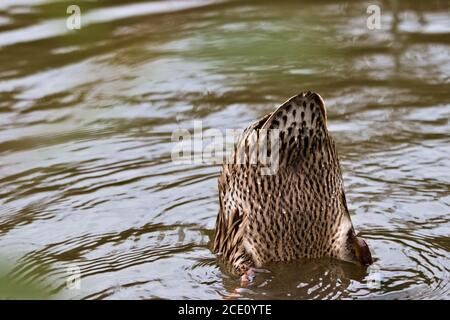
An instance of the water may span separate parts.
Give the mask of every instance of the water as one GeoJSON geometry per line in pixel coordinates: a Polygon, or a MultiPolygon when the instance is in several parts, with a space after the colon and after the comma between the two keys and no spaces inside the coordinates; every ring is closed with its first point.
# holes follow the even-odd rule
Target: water
{"type": "Polygon", "coordinates": [[[450,21],[448,1],[433,1],[423,4],[419,1],[382,3],[381,31],[366,28],[366,2],[285,2],[275,5],[268,2],[242,1],[125,2],[112,0],[82,3],[82,30],[72,32],[65,27],[67,2],[33,1],[1,1],[0,10],[0,253],[13,278],[44,287],[51,296],[76,299],[160,298],[221,299],[234,292],[239,281],[218,264],[210,249],[218,203],[217,192],[218,165],[174,164],[171,160],[171,133],[179,127],[193,131],[194,121],[202,121],[203,129],[243,128],[294,94],[309,89],[320,93],[328,106],[329,127],[337,141],[342,164],[349,207],[355,227],[370,244],[378,269],[371,273],[353,265],[325,259],[267,266],[267,273],[260,273],[252,286],[238,290],[243,298],[328,299],[383,298],[449,298],[450,204],[450,90],[450,21]],[[67,288],[68,267],[78,267],[82,276],[79,290],[67,288]],[[380,280],[378,287],[368,285],[374,275],[380,280]]]}

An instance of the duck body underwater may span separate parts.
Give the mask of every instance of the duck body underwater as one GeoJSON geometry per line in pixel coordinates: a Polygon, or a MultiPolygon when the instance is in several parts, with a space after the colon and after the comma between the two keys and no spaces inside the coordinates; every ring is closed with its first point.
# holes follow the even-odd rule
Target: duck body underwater
{"type": "Polygon", "coordinates": [[[235,146],[232,157],[235,161],[237,155],[243,155],[247,159],[251,158],[250,151],[263,136],[258,133],[272,130],[276,130],[278,138],[276,149],[273,144],[271,149],[278,152],[278,169],[272,174],[261,174],[261,164],[251,162],[237,163],[233,161],[224,165],[218,182],[220,208],[217,217],[214,250],[223,261],[230,265],[234,273],[241,275],[242,281],[250,281],[254,274],[255,268],[261,268],[267,263],[281,261],[291,261],[306,258],[330,257],[367,266],[373,263],[369,247],[363,239],[356,236],[347,206],[341,169],[335,143],[327,128],[327,118],[325,105],[319,94],[310,92],[303,92],[291,98],[274,111],[247,127],[235,146]]]}

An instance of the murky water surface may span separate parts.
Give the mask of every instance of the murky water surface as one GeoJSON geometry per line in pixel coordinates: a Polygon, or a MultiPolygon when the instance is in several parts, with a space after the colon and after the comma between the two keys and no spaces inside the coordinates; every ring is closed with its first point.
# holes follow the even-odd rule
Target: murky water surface
{"type": "Polygon", "coordinates": [[[244,298],[314,299],[319,298],[449,298],[450,204],[450,26],[449,3],[444,1],[412,1],[382,2],[381,31],[366,28],[368,2],[311,2],[201,1],[121,1],[81,2],[82,28],[78,32],[66,29],[66,2],[1,0],[0,5],[0,254],[15,278],[45,286],[55,296],[74,299],[119,298],[221,298],[233,292],[239,281],[218,264],[209,248],[218,207],[217,192],[218,165],[174,164],[171,160],[171,133],[178,128],[193,130],[194,121],[202,121],[203,129],[243,128],[291,96],[303,90],[315,90],[323,96],[328,106],[329,127],[336,139],[341,156],[348,202],[354,224],[372,248],[378,271],[373,273],[342,262],[323,260],[268,266],[251,287],[239,291],[244,298]],[[79,266],[82,276],[80,289],[66,289],[67,267],[79,266]],[[380,286],[368,286],[373,277],[380,280],[380,286]]]}

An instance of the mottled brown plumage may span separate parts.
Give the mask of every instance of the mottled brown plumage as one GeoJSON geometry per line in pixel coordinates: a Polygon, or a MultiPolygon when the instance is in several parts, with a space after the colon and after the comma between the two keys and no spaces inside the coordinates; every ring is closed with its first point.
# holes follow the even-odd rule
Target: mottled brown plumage
{"type": "MultiPolygon", "coordinates": [[[[230,163],[224,165],[219,180],[219,193],[220,209],[217,217],[214,250],[221,258],[230,264],[235,272],[242,274],[253,267],[260,267],[271,261],[288,261],[303,258],[331,257],[367,265],[372,263],[370,252],[365,242],[361,239],[356,237],[347,208],[340,165],[334,141],[328,131],[326,111],[322,98],[316,93],[307,92],[294,96],[274,111],[248,127],[236,145],[230,163]],[[279,165],[278,169],[274,175],[261,175],[261,164],[250,161],[250,151],[266,133],[260,129],[277,130],[279,152],[277,154],[279,165]],[[245,159],[244,163],[236,163],[238,159],[245,159]]],[[[269,152],[276,149],[274,144],[269,147],[269,152]]]]}

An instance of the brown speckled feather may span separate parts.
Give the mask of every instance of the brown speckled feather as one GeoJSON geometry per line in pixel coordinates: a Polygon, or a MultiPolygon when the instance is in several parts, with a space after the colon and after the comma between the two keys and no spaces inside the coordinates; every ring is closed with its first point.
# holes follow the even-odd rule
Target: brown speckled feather
{"type": "Polygon", "coordinates": [[[328,256],[349,261],[354,260],[355,253],[349,242],[349,238],[355,235],[346,204],[341,171],[335,144],[327,129],[327,122],[326,110],[322,99],[318,94],[309,92],[292,97],[274,111],[248,127],[236,145],[231,160],[241,157],[249,159],[249,150],[258,142],[260,129],[279,130],[279,168],[275,175],[261,175],[261,165],[247,162],[243,164],[230,163],[223,166],[219,181],[219,195],[220,207],[217,219],[214,250],[218,255],[232,266],[235,272],[242,273],[252,266],[260,267],[271,261],[288,261],[296,259],[328,256]]]}

